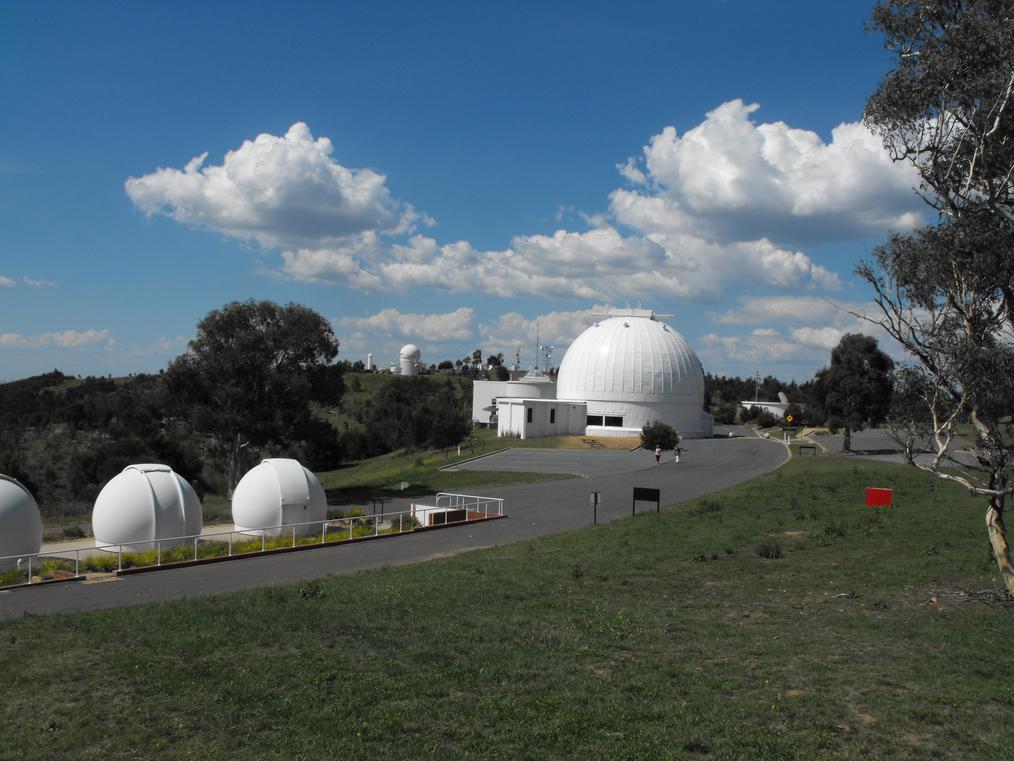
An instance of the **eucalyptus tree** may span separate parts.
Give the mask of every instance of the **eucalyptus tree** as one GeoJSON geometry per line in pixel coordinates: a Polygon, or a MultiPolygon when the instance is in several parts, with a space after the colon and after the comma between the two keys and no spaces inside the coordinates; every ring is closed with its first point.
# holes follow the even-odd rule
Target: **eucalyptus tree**
{"type": "Polygon", "coordinates": [[[917,191],[937,218],[937,223],[904,235],[894,234],[858,267],[858,274],[873,286],[881,314],[877,321],[914,357],[914,373],[906,399],[914,425],[916,413],[928,423],[933,458],[914,464],[942,478],[959,482],[973,494],[986,498],[986,522],[991,549],[1007,593],[1014,596],[1014,570],[1004,522],[1005,505],[1014,490],[1014,444],[1007,421],[1014,410],[1014,65],[1014,0],[892,0],[879,3],[873,10],[872,27],[883,33],[895,64],[868,101],[864,118],[896,160],[909,163],[918,175],[917,191]],[[971,460],[953,458],[958,425],[969,420],[975,436],[971,460]]]}
{"type": "Polygon", "coordinates": [[[298,304],[279,305],[271,301],[233,302],[209,313],[197,325],[197,336],[189,343],[189,351],[173,360],[166,373],[166,381],[172,403],[194,429],[210,436],[227,465],[228,493],[230,497],[241,475],[248,445],[290,444],[315,426],[311,403],[336,404],[342,389],[340,370],[333,362],[340,346],[327,320],[312,309],[298,304]]]}
{"type": "Polygon", "coordinates": [[[828,424],[843,429],[843,450],[851,451],[851,434],[867,426],[879,423],[887,417],[891,397],[893,360],[879,349],[876,339],[862,334],[846,334],[832,351],[829,367],[818,372],[815,381],[815,394],[819,396],[819,403],[828,416],[828,424]]]}

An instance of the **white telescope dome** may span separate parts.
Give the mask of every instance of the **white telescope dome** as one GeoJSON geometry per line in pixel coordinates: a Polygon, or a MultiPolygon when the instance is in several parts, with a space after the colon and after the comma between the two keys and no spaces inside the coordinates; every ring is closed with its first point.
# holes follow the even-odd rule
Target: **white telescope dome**
{"type": "MultiPolygon", "coordinates": [[[[42,542],[42,525],[41,516],[35,500],[27,488],[14,478],[0,474],[0,557],[35,554],[40,551],[42,542]]],[[[17,560],[13,559],[8,561],[0,560],[0,569],[16,566],[17,560]]]]}
{"type": "Polygon", "coordinates": [[[291,534],[291,529],[283,530],[279,527],[295,524],[311,524],[296,526],[296,535],[320,534],[320,523],[326,519],[327,505],[323,486],[313,473],[296,460],[283,458],[268,458],[246,473],[235,488],[232,500],[232,514],[236,531],[274,536],[291,534]]]}
{"type": "Polygon", "coordinates": [[[400,352],[400,358],[403,359],[419,360],[421,356],[421,352],[418,346],[412,344],[408,344],[403,346],[400,352]]]}
{"type": "MultiPolygon", "coordinates": [[[[203,509],[199,498],[187,481],[168,466],[161,464],[137,464],[128,466],[105,485],[96,499],[92,515],[92,524],[96,547],[111,551],[141,551],[155,548],[155,540],[168,540],[200,534],[203,522],[203,509]]],[[[162,549],[173,546],[181,542],[162,541],[162,549]]]]}
{"type": "Polygon", "coordinates": [[[557,399],[587,402],[588,427],[585,432],[606,435],[636,435],[645,424],[658,421],[672,426],[688,437],[711,436],[711,417],[703,411],[704,391],[704,373],[698,357],[683,337],[668,325],[657,319],[653,311],[640,309],[617,309],[581,333],[568,348],[558,372],[557,399]]]}
{"type": "Polygon", "coordinates": [[[680,334],[656,318],[651,310],[624,309],[611,311],[610,316],[585,330],[570,346],[560,366],[557,393],[560,399],[673,403],[691,402],[700,408],[703,401],[704,389],[703,369],[694,351],[680,334]]]}

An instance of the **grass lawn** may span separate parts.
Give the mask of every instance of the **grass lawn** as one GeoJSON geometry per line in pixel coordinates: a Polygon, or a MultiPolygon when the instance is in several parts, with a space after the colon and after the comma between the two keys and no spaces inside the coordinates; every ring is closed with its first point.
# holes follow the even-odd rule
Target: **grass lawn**
{"type": "Polygon", "coordinates": [[[0,757],[23,759],[218,758],[311,759],[1014,759],[1014,608],[982,590],[999,589],[993,562],[986,555],[981,503],[941,483],[931,498],[927,477],[912,469],[842,458],[798,458],[763,478],[664,512],[437,561],[224,596],[63,617],[36,618],[0,625],[0,757]],[[897,507],[876,513],[862,506],[864,486],[895,485],[897,507]]]}

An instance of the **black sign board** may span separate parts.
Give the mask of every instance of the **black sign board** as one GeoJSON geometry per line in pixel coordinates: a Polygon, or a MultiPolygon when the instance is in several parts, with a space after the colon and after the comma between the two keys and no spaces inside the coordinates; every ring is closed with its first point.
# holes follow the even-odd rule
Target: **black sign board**
{"type": "Polygon", "coordinates": [[[642,501],[655,502],[656,506],[656,512],[660,512],[660,489],[656,489],[640,487],[633,487],[632,516],[636,511],[636,501],[642,501]]]}

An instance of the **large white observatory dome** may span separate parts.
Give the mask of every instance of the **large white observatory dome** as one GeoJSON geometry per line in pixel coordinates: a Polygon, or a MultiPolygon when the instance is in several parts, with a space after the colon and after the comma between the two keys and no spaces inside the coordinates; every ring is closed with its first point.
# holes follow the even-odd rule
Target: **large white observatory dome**
{"type": "Polygon", "coordinates": [[[646,422],[660,421],[671,425],[687,436],[706,436],[711,434],[711,417],[703,411],[704,379],[702,366],[694,351],[679,333],[657,318],[652,310],[618,309],[584,331],[570,346],[562,361],[558,376],[557,397],[564,400],[587,401],[589,433],[628,435],[639,431],[646,422]]]}
{"type": "MultiPolygon", "coordinates": [[[[283,458],[270,458],[263,461],[244,475],[235,489],[232,500],[232,513],[236,531],[244,532],[277,536],[283,533],[279,526],[294,524],[312,524],[296,528],[296,535],[310,535],[321,531],[320,523],[326,519],[327,505],[323,486],[313,473],[296,460],[283,458]]],[[[284,534],[289,535],[292,529],[285,529],[284,534]]]]}
{"type": "Polygon", "coordinates": [[[416,361],[420,360],[421,354],[420,348],[413,344],[406,344],[400,351],[400,359],[410,359],[416,361]]]}
{"type": "MultiPolygon", "coordinates": [[[[128,466],[105,485],[96,499],[92,515],[92,525],[96,546],[111,551],[140,551],[155,548],[154,540],[172,539],[200,534],[203,522],[203,512],[200,500],[188,482],[168,466],[160,464],[137,464],[128,466]],[[136,542],[152,542],[147,544],[129,544],[136,542]]],[[[180,542],[162,542],[162,548],[170,547],[180,542]]]]}
{"type": "MultiPolygon", "coordinates": [[[[40,512],[33,496],[20,482],[11,477],[0,474],[0,557],[36,554],[40,551],[42,540],[42,524],[40,512]]],[[[16,558],[9,561],[0,560],[0,570],[17,564],[16,558]]]]}

